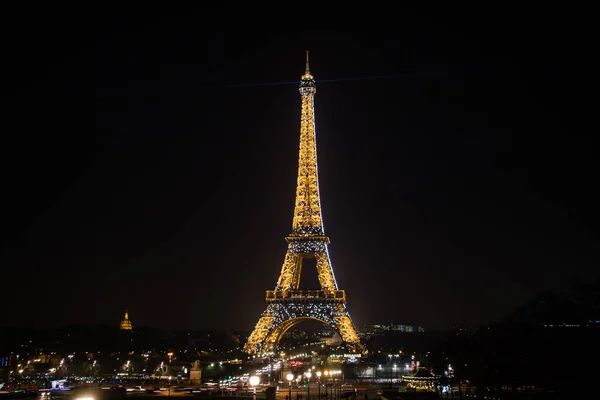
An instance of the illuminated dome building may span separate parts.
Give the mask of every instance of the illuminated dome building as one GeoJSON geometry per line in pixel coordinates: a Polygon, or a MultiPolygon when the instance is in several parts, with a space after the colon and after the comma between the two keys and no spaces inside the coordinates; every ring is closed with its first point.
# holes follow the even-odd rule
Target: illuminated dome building
{"type": "Polygon", "coordinates": [[[124,320],[120,323],[120,329],[123,330],[132,330],[132,325],[130,320],[129,319],[127,309],[124,316],[124,320]]]}

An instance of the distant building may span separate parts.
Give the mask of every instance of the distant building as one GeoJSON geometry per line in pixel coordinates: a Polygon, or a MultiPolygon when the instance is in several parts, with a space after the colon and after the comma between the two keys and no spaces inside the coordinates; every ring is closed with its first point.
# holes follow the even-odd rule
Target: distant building
{"type": "Polygon", "coordinates": [[[361,336],[366,338],[383,334],[386,332],[400,332],[407,333],[420,332],[424,332],[423,328],[419,326],[409,325],[399,324],[401,325],[395,325],[392,323],[388,324],[383,324],[365,325],[363,329],[360,333],[361,336]]]}
{"type": "Polygon", "coordinates": [[[124,316],[124,320],[120,323],[120,329],[123,330],[132,330],[132,325],[130,320],[129,319],[127,309],[124,316]]]}

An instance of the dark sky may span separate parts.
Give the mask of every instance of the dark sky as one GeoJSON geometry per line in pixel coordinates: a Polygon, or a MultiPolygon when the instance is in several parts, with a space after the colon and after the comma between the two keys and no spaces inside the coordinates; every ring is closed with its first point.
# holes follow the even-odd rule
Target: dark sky
{"type": "MultiPolygon", "coordinates": [[[[311,49],[311,68],[317,82],[316,115],[320,180],[325,229],[331,239],[330,254],[339,286],[347,291],[350,312],[357,325],[388,322],[416,324],[432,328],[497,320],[537,293],[572,278],[588,280],[597,276],[597,163],[593,140],[598,131],[591,93],[591,50],[586,43],[584,11],[551,9],[403,10],[384,19],[348,17],[348,26],[302,31],[299,16],[281,14],[279,28],[254,19],[241,23],[218,11],[178,8],[63,9],[51,7],[6,10],[3,27],[2,228],[3,238],[0,259],[3,300],[1,324],[55,326],[71,323],[118,323],[127,307],[134,324],[172,328],[252,328],[264,306],[264,290],[274,288],[286,250],[285,235],[290,234],[295,190],[300,112],[297,84],[304,68],[304,49],[311,49]]],[[[305,284],[316,282],[316,270],[307,269],[305,284]]]]}

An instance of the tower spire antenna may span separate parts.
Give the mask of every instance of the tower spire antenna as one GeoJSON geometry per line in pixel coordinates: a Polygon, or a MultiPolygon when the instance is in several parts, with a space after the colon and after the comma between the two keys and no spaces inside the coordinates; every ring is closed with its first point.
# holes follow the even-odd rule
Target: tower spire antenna
{"type": "Polygon", "coordinates": [[[305,73],[308,74],[310,74],[309,63],[309,49],[305,50],[306,56],[306,69],[305,73]]]}

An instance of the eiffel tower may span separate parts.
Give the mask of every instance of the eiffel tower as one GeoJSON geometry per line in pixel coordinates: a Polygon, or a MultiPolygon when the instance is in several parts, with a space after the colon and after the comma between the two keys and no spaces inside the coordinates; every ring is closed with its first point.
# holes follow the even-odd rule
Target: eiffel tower
{"type": "Polygon", "coordinates": [[[292,233],[286,239],[288,246],[281,272],[275,290],[266,290],[267,306],[244,347],[244,351],[250,354],[261,354],[274,351],[285,332],[297,323],[307,319],[318,320],[336,329],[350,351],[357,353],[366,353],[361,343],[346,307],[346,295],[344,290],[339,290],[333,271],[328,251],[329,238],[324,233],[319,192],[314,111],[315,81],[309,70],[308,50],[306,56],[306,69],[301,78],[299,89],[302,100],[298,174],[292,233]],[[320,286],[320,290],[299,290],[303,259],[315,258],[320,286]]]}

